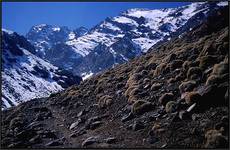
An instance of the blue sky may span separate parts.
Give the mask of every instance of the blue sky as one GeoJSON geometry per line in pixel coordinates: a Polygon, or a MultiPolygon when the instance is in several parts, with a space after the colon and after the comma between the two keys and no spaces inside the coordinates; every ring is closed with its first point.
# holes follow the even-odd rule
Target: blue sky
{"type": "Polygon", "coordinates": [[[2,2],[2,27],[6,29],[12,30],[17,32],[20,34],[26,34],[33,25],[41,24],[43,23],[53,25],[62,26],[66,26],[72,29],[82,26],[89,28],[93,27],[101,21],[103,21],[107,17],[112,17],[117,15],[121,12],[131,8],[147,8],[151,9],[164,8],[176,7],[189,4],[188,2],[2,2]]]}

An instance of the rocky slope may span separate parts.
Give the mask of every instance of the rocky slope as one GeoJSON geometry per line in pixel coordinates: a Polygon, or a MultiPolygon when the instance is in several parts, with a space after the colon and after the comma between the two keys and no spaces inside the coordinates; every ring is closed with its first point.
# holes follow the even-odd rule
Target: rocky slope
{"type": "Polygon", "coordinates": [[[24,147],[41,148],[52,148],[56,147],[63,148],[83,147],[100,148],[202,148],[229,148],[229,112],[228,107],[229,103],[228,88],[229,70],[228,57],[229,43],[228,38],[229,24],[228,6],[223,9],[217,11],[210,16],[208,20],[203,23],[182,36],[171,40],[154,49],[150,49],[149,53],[134,59],[127,63],[112,68],[84,81],[78,86],[73,86],[62,92],[56,94],[52,94],[49,98],[29,101],[11,109],[2,112],[2,139],[1,146],[5,148],[20,148],[24,147]]]}
{"type": "MultiPolygon", "coordinates": [[[[189,5],[176,8],[158,9],[153,10],[143,9],[131,9],[124,12],[115,17],[109,17],[91,29],[86,33],[76,36],[75,32],[70,31],[65,28],[54,27],[49,25],[39,25],[32,28],[27,35],[27,37],[38,49],[38,54],[42,53],[43,58],[44,57],[53,64],[57,66],[71,71],[76,74],[83,76],[99,72],[112,67],[117,64],[123,63],[145,52],[152,46],[161,41],[166,41],[183,33],[190,30],[201,23],[213,11],[220,8],[224,5],[227,5],[227,2],[223,3],[213,2],[203,2],[201,3],[193,3],[189,5]]],[[[83,31],[87,31],[82,28],[78,28],[83,31]]]]}
{"type": "Polygon", "coordinates": [[[17,105],[19,103],[35,98],[47,96],[54,92],[57,92],[74,84],[80,84],[81,78],[72,74],[72,73],[62,70],[55,66],[34,55],[33,53],[36,53],[36,49],[23,37],[14,32],[5,30],[3,28],[2,37],[2,60],[3,64],[1,69],[2,77],[2,108],[5,108],[17,105]]]}

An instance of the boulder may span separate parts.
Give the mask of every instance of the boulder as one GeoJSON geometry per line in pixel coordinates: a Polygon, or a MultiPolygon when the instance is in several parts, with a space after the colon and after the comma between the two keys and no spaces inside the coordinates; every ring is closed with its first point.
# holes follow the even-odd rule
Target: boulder
{"type": "Polygon", "coordinates": [[[132,108],[131,112],[136,115],[139,115],[149,111],[153,109],[153,106],[150,102],[142,100],[139,100],[135,102],[132,106],[132,108]]]}
{"type": "Polygon", "coordinates": [[[94,143],[97,142],[98,137],[96,136],[92,136],[86,139],[82,142],[82,147],[85,147],[94,143]]]}

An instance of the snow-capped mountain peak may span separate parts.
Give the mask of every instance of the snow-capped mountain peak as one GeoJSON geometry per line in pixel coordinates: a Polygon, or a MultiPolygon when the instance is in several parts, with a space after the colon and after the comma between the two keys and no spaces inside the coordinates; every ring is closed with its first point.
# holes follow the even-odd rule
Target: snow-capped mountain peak
{"type": "Polygon", "coordinates": [[[35,51],[33,46],[22,36],[19,35],[15,32],[9,32],[3,28],[2,33],[2,61],[3,63],[1,72],[2,74],[2,99],[3,103],[2,108],[5,108],[13,106],[25,101],[35,98],[44,97],[49,95],[50,93],[57,92],[64,89],[73,84],[78,84],[81,80],[81,78],[77,76],[73,76],[72,73],[68,73],[49,63],[40,58],[32,53],[31,52],[35,51]]]}
{"type": "Polygon", "coordinates": [[[15,33],[13,31],[2,28],[2,31],[7,33],[9,35],[15,33]]]}
{"type": "MultiPolygon", "coordinates": [[[[172,38],[190,30],[205,20],[211,12],[222,7],[227,5],[227,2],[198,2],[176,8],[150,9],[133,8],[120,13],[118,16],[112,17],[108,17],[88,31],[78,37],[75,31],[67,33],[68,37],[58,41],[62,43],[75,54],[77,59],[70,70],[77,74],[81,74],[83,73],[88,74],[91,72],[95,73],[104,69],[109,66],[103,65],[97,65],[84,62],[90,58],[97,58],[97,53],[94,52],[98,50],[99,43],[105,45],[103,52],[110,56],[97,59],[105,59],[106,60],[99,63],[108,63],[112,65],[125,62],[134,57],[131,53],[134,51],[139,51],[139,47],[142,53],[148,52],[149,48],[158,43],[172,39],[172,38]],[[128,48],[124,48],[127,50],[126,57],[121,50],[113,48],[114,44],[118,46],[122,44],[132,46],[128,48]],[[117,59],[118,56],[124,56],[120,59],[117,59]],[[109,59],[111,55],[113,63],[109,59]],[[126,38],[130,40],[121,40],[126,38]],[[132,50],[133,48],[137,48],[136,50],[132,50]]],[[[51,48],[54,51],[54,47],[48,39],[44,38],[39,44],[39,39],[33,39],[32,41],[30,36],[27,37],[30,39],[41,52],[44,48],[48,54],[51,48]]],[[[63,53],[60,53],[58,60],[62,62],[70,59],[71,55],[69,54],[62,58],[63,53]]],[[[59,47],[55,51],[62,50],[59,47]]],[[[53,59],[51,58],[44,57],[48,60],[53,59]]],[[[66,67],[61,65],[58,67],[66,67]]]]}

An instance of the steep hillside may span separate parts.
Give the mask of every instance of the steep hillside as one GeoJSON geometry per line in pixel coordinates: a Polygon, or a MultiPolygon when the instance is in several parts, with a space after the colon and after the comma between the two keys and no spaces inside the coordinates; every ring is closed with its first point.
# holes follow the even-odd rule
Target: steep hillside
{"type": "Polygon", "coordinates": [[[35,48],[23,37],[14,32],[5,30],[3,28],[2,37],[2,60],[3,64],[1,69],[2,77],[2,108],[14,106],[22,102],[35,98],[49,96],[52,92],[57,92],[74,84],[80,84],[81,78],[77,76],[73,76],[72,73],[67,72],[56,67],[31,53],[36,53],[35,48]]]}
{"type": "Polygon", "coordinates": [[[38,53],[44,53],[43,57],[44,57],[53,64],[57,66],[71,71],[76,74],[84,76],[94,73],[94,74],[114,66],[114,65],[123,63],[143,53],[147,52],[150,47],[161,41],[167,41],[170,39],[190,30],[201,23],[204,20],[215,10],[227,5],[227,2],[223,3],[213,2],[204,2],[200,3],[193,3],[189,5],[176,8],[158,9],[151,10],[145,9],[131,9],[124,12],[115,17],[109,17],[104,20],[88,31],[83,28],[78,28],[85,32],[80,37],[75,34],[76,32],[68,31],[61,28],[45,25],[34,26],[27,35],[27,38],[39,49],[38,53]]]}
{"type": "Polygon", "coordinates": [[[29,147],[38,148],[55,148],[53,147],[66,148],[81,147],[106,148],[110,147],[117,148],[228,148],[229,130],[229,99],[228,93],[229,85],[228,81],[229,75],[228,53],[229,49],[228,21],[229,23],[228,6],[212,14],[207,21],[182,36],[171,40],[156,48],[152,49],[144,55],[134,59],[127,63],[112,68],[82,82],[80,85],[71,87],[64,91],[56,94],[52,94],[49,98],[29,101],[20,105],[14,109],[10,109],[2,112],[2,147],[15,148],[29,147]]]}

